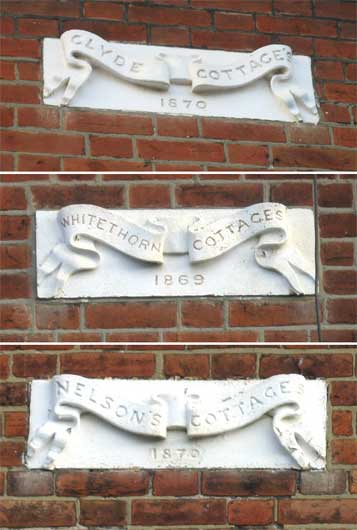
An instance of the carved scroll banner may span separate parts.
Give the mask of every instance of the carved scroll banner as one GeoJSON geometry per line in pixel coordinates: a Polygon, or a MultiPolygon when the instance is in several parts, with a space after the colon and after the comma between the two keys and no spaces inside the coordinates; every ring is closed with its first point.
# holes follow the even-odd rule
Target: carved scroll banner
{"type": "Polygon", "coordinates": [[[44,101],[49,104],[170,114],[179,114],[293,121],[318,122],[318,114],[312,82],[310,57],[294,56],[290,47],[282,44],[268,45],[249,53],[154,46],[108,42],[97,35],[83,30],[68,30],[58,39],[44,39],[44,101]]]}
{"type": "Polygon", "coordinates": [[[123,296],[268,295],[313,294],[315,289],[314,240],[313,212],[306,209],[289,209],[279,203],[259,203],[243,209],[111,210],[84,204],[66,206],[57,212],[38,211],[36,216],[38,296],[42,298],[59,298],[123,296]]]}
{"type": "Polygon", "coordinates": [[[117,468],[140,467],[147,468],[186,467],[248,467],[320,469],[325,465],[326,384],[321,381],[309,381],[299,375],[277,375],[265,380],[233,381],[148,381],[109,379],[99,380],[64,374],[47,381],[33,381],[31,391],[30,429],[26,461],[29,468],[66,468],[117,468]]]}

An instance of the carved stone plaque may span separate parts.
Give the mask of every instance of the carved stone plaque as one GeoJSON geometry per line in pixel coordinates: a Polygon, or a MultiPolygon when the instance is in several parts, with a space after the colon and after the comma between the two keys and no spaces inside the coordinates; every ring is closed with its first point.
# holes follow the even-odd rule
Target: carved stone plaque
{"type": "Polygon", "coordinates": [[[302,375],[276,375],[266,380],[232,381],[199,381],[88,379],[73,375],[59,375],[48,381],[33,381],[31,391],[30,429],[26,463],[29,468],[131,468],[167,468],[171,467],[218,468],[238,467],[253,468],[324,468],[325,462],[326,384],[322,381],[307,381],[302,375]]]}
{"type": "Polygon", "coordinates": [[[230,117],[317,123],[318,117],[311,72],[311,61],[309,57],[293,55],[291,48],[282,44],[269,45],[249,53],[116,43],[106,41],[97,35],[83,30],[71,30],[63,33],[60,39],[44,38],[44,102],[48,104],[169,114],[230,117]]]}
{"type": "Polygon", "coordinates": [[[38,211],[36,215],[38,296],[42,298],[111,297],[132,297],[226,295],[270,295],[313,294],[315,289],[314,242],[314,221],[312,209],[289,209],[279,203],[260,203],[241,209],[108,210],[92,205],[70,205],[58,211],[38,211]]]}

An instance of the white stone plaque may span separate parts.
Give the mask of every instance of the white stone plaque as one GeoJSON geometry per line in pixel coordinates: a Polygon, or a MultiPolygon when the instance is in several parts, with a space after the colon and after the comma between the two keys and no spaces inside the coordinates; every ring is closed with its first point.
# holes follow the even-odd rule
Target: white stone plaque
{"type": "Polygon", "coordinates": [[[81,30],[71,30],[62,34],[61,39],[45,38],[43,50],[44,64],[44,102],[51,105],[66,105],[70,106],[168,114],[230,117],[315,123],[319,121],[313,86],[310,57],[293,55],[291,48],[282,44],[272,44],[249,53],[154,46],[108,42],[93,33],[81,30]]]}
{"type": "Polygon", "coordinates": [[[302,375],[276,375],[266,380],[232,381],[205,381],[89,379],[74,375],[59,375],[48,381],[33,381],[31,388],[30,426],[26,465],[31,468],[129,468],[133,467],[146,468],[235,468],[323,468],[325,464],[326,385],[322,380],[308,381],[302,375]]]}
{"type": "Polygon", "coordinates": [[[313,210],[289,208],[277,203],[260,203],[241,209],[108,210],[96,206],[83,204],[67,206],[58,211],[37,211],[36,216],[38,294],[40,298],[193,296],[214,295],[270,295],[313,294],[315,289],[314,238],[314,225],[313,210]]]}

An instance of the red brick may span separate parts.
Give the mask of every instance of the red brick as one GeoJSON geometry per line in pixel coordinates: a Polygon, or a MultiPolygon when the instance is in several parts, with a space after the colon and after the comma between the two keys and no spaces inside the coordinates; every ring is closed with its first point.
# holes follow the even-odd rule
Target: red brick
{"type": "Polygon", "coordinates": [[[30,218],[26,216],[20,216],[16,215],[12,216],[2,215],[0,218],[0,239],[6,241],[26,239],[29,237],[30,231],[30,218]]]}
{"type": "Polygon", "coordinates": [[[0,495],[4,495],[5,485],[5,472],[0,472],[0,495]]]}
{"type": "Polygon", "coordinates": [[[80,4],[79,0],[67,0],[60,2],[57,0],[42,0],[34,5],[30,6],[27,0],[2,0],[2,11],[6,13],[13,14],[23,15],[27,14],[32,16],[37,15],[56,17],[75,17],[80,15],[80,4]]]}
{"type": "Polygon", "coordinates": [[[0,188],[0,210],[22,210],[27,208],[27,202],[24,189],[19,186],[8,186],[0,188]]]}
{"type": "Polygon", "coordinates": [[[0,167],[1,171],[14,171],[15,169],[15,162],[14,155],[10,154],[2,153],[4,154],[0,154],[0,167]]]}
{"type": "Polygon", "coordinates": [[[308,125],[291,125],[289,128],[290,141],[297,144],[309,144],[307,145],[316,144],[321,145],[326,144],[330,144],[329,131],[328,127],[317,126],[315,125],[312,127],[308,125]]]}
{"type": "Polygon", "coordinates": [[[1,355],[0,353],[0,378],[4,380],[8,378],[9,374],[9,356],[7,355],[1,355]]]}
{"type": "Polygon", "coordinates": [[[164,208],[170,206],[170,189],[168,185],[162,185],[156,184],[152,185],[140,184],[135,185],[131,185],[129,189],[129,201],[130,207],[135,208],[164,208]]]}
{"type": "Polygon", "coordinates": [[[147,37],[147,27],[143,24],[130,24],[113,21],[73,19],[74,20],[68,20],[63,22],[63,31],[74,29],[83,30],[95,33],[99,35],[104,39],[125,42],[137,42],[146,43],[147,37]]]}
{"type": "Polygon", "coordinates": [[[346,79],[351,81],[355,81],[356,83],[357,77],[357,65],[355,64],[349,64],[347,65],[346,66],[346,79]]]}
{"type": "Polygon", "coordinates": [[[222,144],[196,141],[178,141],[156,140],[138,139],[137,142],[138,156],[146,160],[168,160],[172,161],[176,160],[180,160],[220,162],[224,162],[224,149],[222,144]]]}
{"type": "Polygon", "coordinates": [[[223,49],[221,50],[248,52],[264,46],[271,44],[271,37],[268,35],[253,34],[224,31],[216,31],[192,29],[192,44],[194,48],[223,49]]]}
{"type": "Polygon", "coordinates": [[[166,354],[164,357],[164,372],[167,377],[202,378],[204,379],[209,377],[209,360],[208,355],[194,353],[196,354],[166,354]]]}
{"type": "Polygon", "coordinates": [[[219,524],[224,524],[226,521],[226,509],[225,500],[218,499],[210,500],[205,499],[187,500],[171,499],[173,500],[134,500],[132,503],[132,524],[137,525],[185,525],[189,524],[193,525],[208,524],[212,525],[219,524]]]}
{"type": "Polygon", "coordinates": [[[321,500],[315,499],[311,500],[285,499],[279,501],[278,508],[278,520],[280,524],[317,524],[321,523],[330,524],[354,524],[357,520],[357,507],[354,499],[325,499],[321,500]]]}
{"type": "Polygon", "coordinates": [[[163,8],[147,6],[129,6],[129,21],[151,23],[166,25],[170,25],[209,26],[211,23],[211,18],[209,13],[205,11],[194,10],[190,9],[180,9],[169,7],[161,7],[163,8]]]}
{"type": "Polygon", "coordinates": [[[254,377],[256,372],[256,356],[253,354],[243,354],[217,353],[212,356],[212,377],[216,379],[237,378],[254,377]]]}
{"type": "MultiPolygon", "coordinates": [[[[60,170],[60,158],[58,157],[42,155],[29,155],[23,154],[18,156],[18,171],[47,171],[51,172],[60,170]]],[[[33,180],[43,179],[44,180],[48,178],[48,175],[40,175],[36,176],[32,175],[33,180]]]]}
{"type": "Polygon", "coordinates": [[[268,326],[266,327],[291,325],[316,324],[315,303],[311,300],[303,301],[305,300],[283,301],[279,302],[278,301],[234,301],[230,303],[229,318],[231,326],[238,326],[242,327],[249,326],[268,326]]]}
{"type": "Polygon", "coordinates": [[[43,152],[53,154],[82,154],[84,149],[84,140],[82,136],[69,134],[24,132],[20,131],[5,131],[2,135],[2,149],[10,151],[19,151],[32,153],[37,152],[43,152]]]}
{"type": "Polygon", "coordinates": [[[157,116],[157,123],[158,133],[160,136],[185,137],[198,137],[198,127],[196,118],[192,117],[161,116],[157,116]]]}
{"type": "Polygon", "coordinates": [[[222,303],[206,301],[183,301],[181,311],[182,319],[182,325],[186,327],[196,327],[200,328],[219,327],[223,326],[223,305],[222,303]]]}
{"type": "Polygon", "coordinates": [[[4,35],[8,34],[12,34],[15,30],[14,19],[10,17],[5,17],[1,16],[0,19],[0,34],[4,35]]]}
{"type": "MultiPolygon", "coordinates": [[[[22,465],[22,454],[24,450],[24,442],[18,442],[2,441],[0,444],[0,459],[1,465],[9,467],[14,466],[18,466],[22,465]]],[[[2,521],[2,516],[0,511],[0,524],[2,521]]]]}
{"type": "Polygon", "coordinates": [[[153,354],[134,354],[112,353],[108,352],[102,353],[78,353],[74,354],[66,353],[61,356],[61,373],[71,373],[89,377],[150,377],[154,374],[155,368],[155,359],[153,354]]]}
{"type": "Polygon", "coordinates": [[[18,406],[26,404],[27,400],[27,391],[25,383],[0,383],[0,404],[3,406],[18,406]]]}
{"type": "Polygon", "coordinates": [[[318,189],[318,204],[322,207],[335,208],[339,207],[346,208],[352,207],[353,199],[353,194],[352,185],[348,183],[332,183],[330,184],[319,184],[318,189]]]}
{"type": "Polygon", "coordinates": [[[215,25],[216,29],[221,30],[249,31],[254,31],[254,22],[253,15],[228,12],[224,13],[216,12],[215,15],[215,25]]]}
{"type": "Polygon", "coordinates": [[[311,36],[333,37],[337,36],[337,25],[335,21],[327,21],[319,20],[294,17],[289,18],[280,16],[276,17],[261,15],[257,15],[256,22],[257,30],[261,32],[284,34],[291,34],[311,36]]]}
{"type": "Polygon", "coordinates": [[[336,299],[327,301],[327,314],[328,312],[327,320],[329,323],[338,324],[356,324],[357,308],[357,299],[355,298],[353,299],[336,299]]]}
{"type": "Polygon", "coordinates": [[[5,526],[9,526],[12,528],[42,526],[50,526],[54,527],[63,526],[70,526],[76,524],[76,518],[75,503],[72,501],[65,502],[61,501],[19,500],[10,500],[6,499],[2,501],[2,510],[0,514],[0,522],[5,526]]]}
{"type": "MultiPolygon", "coordinates": [[[[1,85],[1,98],[2,102],[8,103],[35,104],[40,102],[40,95],[39,88],[35,86],[31,86],[15,85],[10,84],[6,85],[1,85]]],[[[1,147],[6,150],[6,141],[11,142],[12,135],[9,130],[8,136],[5,137],[5,147],[1,147]]]]}
{"type": "Polygon", "coordinates": [[[357,30],[356,23],[354,22],[342,22],[338,25],[340,26],[340,31],[339,36],[344,39],[351,39],[355,40],[356,38],[357,30]]]}
{"type": "Polygon", "coordinates": [[[20,34],[27,36],[35,36],[54,37],[58,37],[59,28],[58,27],[58,21],[54,20],[47,20],[35,18],[18,18],[18,30],[20,34]]]}
{"type": "Polygon", "coordinates": [[[65,129],[85,132],[115,134],[139,135],[152,134],[153,132],[152,121],[150,117],[135,115],[135,120],[132,115],[106,113],[94,111],[70,110],[66,112],[64,124],[65,129]]]}
{"type": "Polygon", "coordinates": [[[148,492],[149,482],[149,474],[145,471],[80,471],[59,471],[56,476],[56,494],[60,496],[99,496],[108,497],[144,495],[148,492]]]}
{"type": "Polygon", "coordinates": [[[38,329],[74,329],[79,327],[79,306],[71,305],[64,305],[42,304],[36,306],[36,321],[38,329]]]}
{"type": "Polygon", "coordinates": [[[14,274],[0,274],[0,297],[3,299],[10,299],[27,298],[31,296],[31,288],[30,279],[27,274],[14,274]]]}
{"type": "Polygon", "coordinates": [[[12,304],[2,304],[0,314],[0,329],[4,330],[19,329],[28,329],[31,325],[32,318],[31,315],[30,308],[24,304],[12,304]]]}
{"type": "Polygon", "coordinates": [[[114,525],[122,525],[126,524],[126,502],[118,500],[94,500],[80,499],[80,523],[83,525],[97,525],[101,526],[114,525]]]}
{"type": "Polygon", "coordinates": [[[219,330],[196,330],[172,332],[164,332],[164,340],[170,342],[196,342],[200,343],[205,342],[253,342],[258,340],[258,332],[251,330],[226,330],[223,329],[219,330]]]}
{"type": "Polygon", "coordinates": [[[343,67],[341,62],[331,61],[316,61],[314,69],[316,75],[318,79],[341,80],[344,78],[343,67]]]}
{"type": "Polygon", "coordinates": [[[109,156],[119,158],[128,158],[132,157],[133,153],[132,146],[132,140],[129,138],[117,138],[106,136],[95,136],[91,135],[90,140],[91,152],[92,156],[109,156]]]}
{"type": "Polygon", "coordinates": [[[14,471],[8,473],[8,479],[7,494],[10,496],[45,496],[53,494],[53,479],[51,471],[35,471],[27,470],[25,471],[14,471]]]}
{"type": "Polygon", "coordinates": [[[49,187],[48,185],[38,186],[32,186],[31,188],[33,205],[37,208],[60,208],[66,205],[82,203],[89,204],[94,204],[98,206],[110,208],[122,206],[124,201],[123,186],[101,186],[81,185],[76,183],[71,186],[62,186],[54,185],[49,187]]]}
{"type": "Polygon", "coordinates": [[[229,10],[242,12],[263,13],[272,13],[272,0],[240,0],[237,2],[232,2],[232,0],[192,0],[191,2],[193,7],[225,10],[229,10]]]}
{"type": "Polygon", "coordinates": [[[123,18],[124,10],[124,6],[117,4],[119,3],[108,1],[102,1],[100,4],[91,2],[84,2],[83,9],[83,13],[85,17],[92,18],[107,19],[120,20],[123,18]]]}
{"type": "Polygon", "coordinates": [[[357,493],[357,470],[352,470],[350,476],[350,492],[353,493],[357,493]]]}
{"type": "Polygon", "coordinates": [[[23,62],[18,61],[17,66],[20,80],[35,81],[40,81],[41,79],[41,67],[39,61],[38,63],[30,62],[23,62]]]}
{"type": "Polygon", "coordinates": [[[159,27],[151,26],[151,41],[153,45],[166,45],[185,46],[189,46],[190,42],[190,35],[188,27],[175,27],[175,30],[173,32],[172,27],[157,26],[159,27]]]}
{"type": "Polygon", "coordinates": [[[287,35],[283,35],[277,34],[274,39],[274,45],[279,43],[285,45],[290,46],[294,54],[302,54],[310,56],[314,54],[313,41],[312,37],[303,37],[287,35]]]}
{"type": "Polygon", "coordinates": [[[230,163],[242,164],[246,165],[259,166],[266,166],[268,162],[269,155],[267,146],[255,146],[239,144],[228,144],[228,156],[230,163]]]}
{"type": "Polygon", "coordinates": [[[329,122],[346,123],[350,123],[351,119],[347,108],[342,106],[335,105],[330,103],[321,103],[321,109],[323,113],[325,119],[323,121],[329,122]]]}
{"type": "MultiPolygon", "coordinates": [[[[151,163],[127,161],[124,160],[102,159],[68,158],[64,158],[63,171],[94,171],[98,172],[113,171],[150,171],[152,168],[151,163]]],[[[107,180],[104,174],[104,180],[107,180]]]]}
{"type": "Polygon", "coordinates": [[[357,271],[353,270],[347,270],[329,270],[324,272],[323,278],[323,282],[324,288],[326,293],[333,294],[350,294],[352,295],[357,293],[357,271]]]}
{"type": "Polygon", "coordinates": [[[312,183],[308,182],[282,182],[284,183],[273,184],[271,187],[271,201],[276,202],[282,203],[287,206],[313,206],[313,192],[312,183]]]}
{"type": "Polygon", "coordinates": [[[357,237],[357,230],[356,215],[352,213],[329,213],[327,214],[320,214],[320,236],[323,237],[337,238],[340,237],[357,237]]]}
{"type": "Polygon", "coordinates": [[[260,362],[260,376],[265,378],[282,373],[296,373],[301,374],[307,377],[347,377],[352,375],[353,371],[353,360],[351,354],[336,354],[332,355],[320,354],[316,354],[311,355],[307,354],[293,355],[282,355],[278,354],[274,355],[263,355],[260,362]]]}
{"type": "Polygon", "coordinates": [[[338,19],[350,19],[354,20],[356,15],[355,10],[355,6],[351,2],[343,0],[335,0],[327,2],[324,0],[316,0],[315,5],[316,5],[315,10],[317,16],[333,18],[338,19]]]}
{"type": "Polygon", "coordinates": [[[222,496],[282,496],[293,495],[296,490],[296,473],[292,471],[237,471],[223,470],[225,471],[205,471],[202,475],[202,492],[205,495],[222,496]]]}
{"type": "Polygon", "coordinates": [[[16,78],[15,71],[15,63],[13,62],[0,60],[0,79],[9,80],[13,80],[16,78]]]}
{"type": "Polygon", "coordinates": [[[351,381],[344,381],[342,382],[332,382],[331,389],[331,397],[330,397],[332,405],[345,406],[353,406],[357,405],[357,382],[351,381]]]}
{"type": "Polygon", "coordinates": [[[161,470],[154,473],[153,484],[153,495],[162,496],[193,496],[199,494],[199,488],[198,473],[184,470],[161,470]]]}
{"type": "Polygon", "coordinates": [[[126,302],[124,303],[94,303],[86,308],[86,325],[90,328],[102,328],[106,329],[115,328],[127,328],[134,327],[145,328],[172,327],[176,325],[176,304],[171,302],[126,302]]]}
{"type": "Polygon", "coordinates": [[[33,354],[15,355],[13,358],[13,365],[12,369],[13,373],[16,377],[34,377],[38,378],[43,377],[47,377],[55,375],[56,369],[56,355],[42,353],[40,354],[33,354]]]}
{"type": "Polygon", "coordinates": [[[243,525],[264,525],[273,523],[274,519],[273,511],[274,507],[274,500],[251,500],[245,499],[243,500],[235,500],[228,503],[228,522],[232,524],[243,525]]]}
{"type": "MultiPolygon", "coordinates": [[[[38,58],[40,57],[40,45],[39,41],[35,40],[14,38],[12,37],[5,37],[0,40],[0,44],[1,52],[3,56],[17,57],[38,58]]],[[[28,87],[22,87],[25,88],[30,88],[28,87]]]]}
{"type": "Polygon", "coordinates": [[[48,129],[49,128],[58,128],[60,125],[59,110],[51,108],[35,107],[24,107],[18,109],[18,125],[20,126],[39,127],[48,129]]]}
{"type": "Polygon", "coordinates": [[[350,151],[331,148],[307,147],[273,146],[273,163],[275,167],[281,167],[317,169],[336,170],[351,170],[355,169],[357,161],[357,155],[350,151]]]}
{"type": "Polygon", "coordinates": [[[343,103],[356,103],[356,89],[355,85],[351,84],[334,83],[330,82],[329,83],[325,83],[324,90],[325,95],[328,100],[343,103]]]}
{"type": "Polygon", "coordinates": [[[0,108],[0,122],[2,127],[12,127],[14,124],[14,109],[12,108],[1,105],[0,108]]]}
{"type": "MultiPolygon", "coordinates": [[[[208,138],[212,138],[243,141],[272,142],[284,142],[286,138],[283,126],[277,125],[263,124],[243,123],[240,121],[232,121],[220,119],[214,119],[202,118],[202,135],[208,138]]],[[[245,148],[250,146],[242,146],[245,148]]]]}
{"type": "MultiPolygon", "coordinates": [[[[338,128],[334,128],[333,130],[334,144],[348,147],[352,147],[352,148],[357,146],[357,133],[355,128],[349,128],[342,127],[338,128]]],[[[357,94],[357,88],[356,91],[357,94]]]]}
{"type": "Polygon", "coordinates": [[[320,39],[316,39],[315,43],[316,49],[316,55],[323,57],[334,57],[340,60],[345,59],[355,60],[355,47],[353,42],[341,40],[320,39]]]}
{"type": "Polygon", "coordinates": [[[4,431],[6,437],[26,436],[28,431],[27,418],[27,413],[18,411],[14,412],[5,412],[4,418],[5,422],[5,426],[4,431]]]}
{"type": "Polygon", "coordinates": [[[335,436],[352,436],[353,432],[352,419],[352,411],[348,410],[332,410],[332,431],[335,436]]]}
{"type": "Polygon", "coordinates": [[[293,3],[289,0],[275,0],[274,3],[275,13],[278,14],[299,15],[303,15],[308,16],[312,14],[312,9],[310,0],[299,0],[299,2],[293,3]]]}
{"type": "Polygon", "coordinates": [[[184,206],[198,206],[203,207],[226,206],[238,207],[247,206],[263,200],[263,189],[261,184],[249,183],[234,183],[230,184],[214,184],[192,185],[186,185],[178,186],[176,190],[176,196],[177,204],[184,206]]]}
{"type": "Polygon", "coordinates": [[[333,266],[349,266],[353,265],[354,253],[354,248],[353,243],[346,242],[340,241],[330,241],[321,244],[321,261],[324,265],[333,266]]]}

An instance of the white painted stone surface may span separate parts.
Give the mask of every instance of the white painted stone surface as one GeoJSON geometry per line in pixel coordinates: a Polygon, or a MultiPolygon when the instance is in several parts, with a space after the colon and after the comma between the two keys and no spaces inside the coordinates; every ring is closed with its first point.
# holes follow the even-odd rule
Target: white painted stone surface
{"type": "Polygon", "coordinates": [[[233,52],[107,42],[96,35],[82,30],[71,30],[62,34],[61,39],[46,38],[43,45],[44,99],[45,104],[142,112],[153,112],[163,114],[208,116],[275,120],[291,122],[297,120],[316,124],[319,120],[315,98],[311,70],[310,57],[293,55],[291,49],[284,45],[269,45],[250,53],[233,52]]]}
{"type": "Polygon", "coordinates": [[[326,384],[321,380],[308,381],[298,374],[274,376],[265,380],[233,381],[207,381],[88,379],[71,375],[57,376],[49,381],[38,380],[31,383],[30,425],[29,442],[26,463],[29,468],[129,468],[133,467],[146,468],[192,467],[197,468],[321,468],[325,467],[326,441],[326,384]]]}
{"type": "Polygon", "coordinates": [[[276,203],[261,203],[242,209],[198,209],[108,210],[89,205],[72,205],[57,211],[37,211],[36,216],[37,279],[39,298],[195,296],[212,295],[272,295],[313,294],[315,270],[314,257],[314,221],[312,209],[287,208],[276,203]]]}

